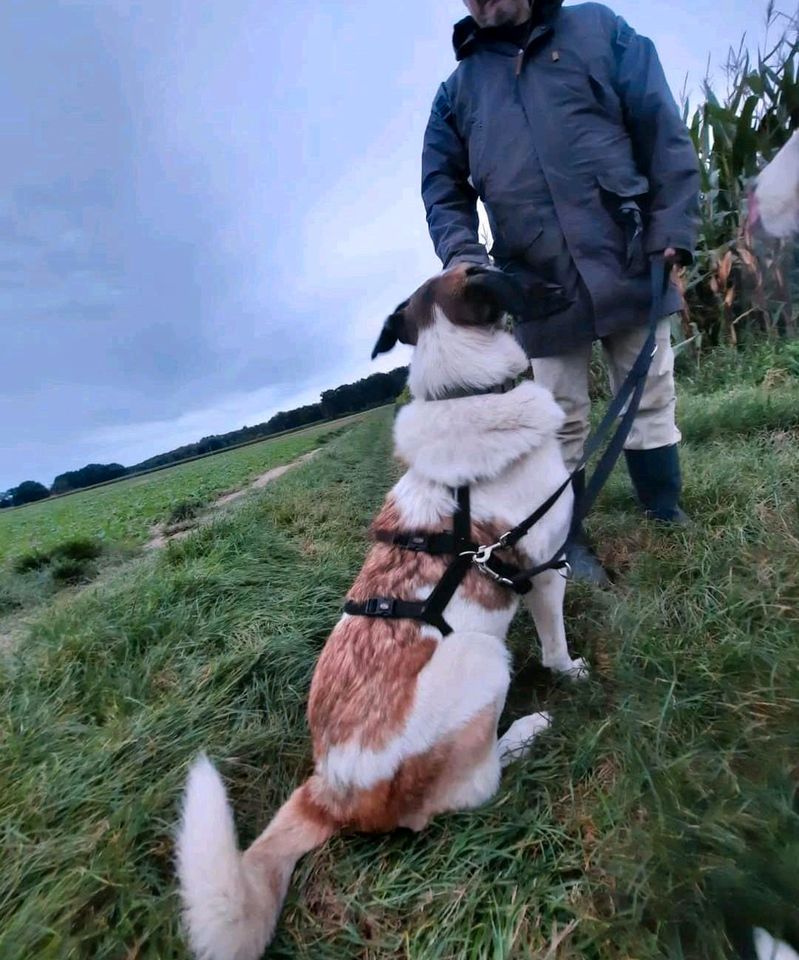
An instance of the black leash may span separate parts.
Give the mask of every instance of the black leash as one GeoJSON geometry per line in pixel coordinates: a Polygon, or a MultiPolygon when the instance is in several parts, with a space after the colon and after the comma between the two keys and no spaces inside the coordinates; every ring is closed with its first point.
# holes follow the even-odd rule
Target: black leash
{"type": "Polygon", "coordinates": [[[569,536],[548,561],[526,569],[521,569],[494,556],[495,551],[513,548],[554,505],[573,480],[602,445],[616,421],[621,418],[616,429],[586,485],[584,496],[574,509],[572,528],[576,527],[589,512],[620,456],[638,410],[656,347],[657,326],[662,316],[664,298],[668,285],[665,258],[653,258],[651,269],[652,295],[647,337],[637,358],[594,433],[586,442],[580,461],[566,480],[531,514],[492,545],[479,545],[471,541],[471,521],[468,486],[457,489],[458,508],[453,517],[453,530],[449,532],[375,535],[377,539],[410,551],[451,555],[455,557],[428,598],[422,602],[380,597],[372,598],[363,603],[347,600],[344,609],[346,614],[394,619],[411,618],[430,624],[446,635],[453,631],[442,615],[472,565],[499,584],[521,594],[529,592],[534,577],[548,570],[562,570],[568,568],[565,554],[570,542],[569,536]]]}
{"type": "MultiPolygon", "coordinates": [[[[635,361],[593,435],[586,442],[580,461],[564,483],[529,517],[499,540],[494,549],[514,546],[553,505],[601,446],[614,423],[624,410],[620,423],[586,484],[585,492],[579,503],[575,503],[572,525],[572,530],[586,517],[610,475],[621,454],[638,410],[656,348],[657,327],[663,312],[663,304],[669,281],[664,257],[653,258],[651,269],[651,303],[647,337],[635,361]]],[[[564,555],[571,541],[569,536],[548,561],[520,572],[512,578],[514,587],[548,569],[562,569],[567,566],[564,555]]]]}

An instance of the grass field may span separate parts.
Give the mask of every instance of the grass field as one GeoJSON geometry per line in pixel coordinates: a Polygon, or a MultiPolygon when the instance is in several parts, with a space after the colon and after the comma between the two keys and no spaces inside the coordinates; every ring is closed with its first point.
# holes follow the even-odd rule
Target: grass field
{"type": "MultiPolygon", "coordinates": [[[[442,817],[421,835],[338,838],[300,863],[271,957],[317,960],[434,960],[723,958],[733,924],[764,923],[775,932],[795,921],[799,896],[799,382],[788,364],[723,358],[685,383],[680,413],[684,431],[685,505],[697,528],[676,532],[639,519],[622,472],[616,472],[591,525],[617,581],[611,592],[570,587],[567,622],[573,649],[593,663],[592,678],[578,686],[554,681],[538,667],[532,625],[520,615],[511,634],[516,670],[505,720],[545,705],[556,719],[530,759],[509,768],[495,802],[471,814],[442,817]]],[[[311,765],[303,712],[313,665],[364,551],[365,528],[397,470],[390,456],[390,411],[380,411],[329,444],[317,458],[258,493],[238,510],[42,612],[0,667],[0,815],[4,852],[0,886],[0,955],[4,960],[185,958],[174,891],[171,832],[188,761],[205,747],[228,779],[243,843],[254,836],[311,765]]]]}
{"type": "Polygon", "coordinates": [[[118,544],[137,544],[146,539],[153,524],[167,519],[176,504],[189,502],[199,507],[224,492],[237,489],[267,470],[290,461],[320,445],[341,429],[340,423],[328,423],[205,458],[64,497],[39,502],[19,509],[0,512],[0,563],[9,556],[30,549],[47,549],[61,540],[76,537],[94,537],[118,544]]]}

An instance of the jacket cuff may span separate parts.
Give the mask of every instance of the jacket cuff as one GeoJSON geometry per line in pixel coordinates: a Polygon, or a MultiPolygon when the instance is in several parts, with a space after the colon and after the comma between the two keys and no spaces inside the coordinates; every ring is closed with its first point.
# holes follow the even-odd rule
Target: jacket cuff
{"type": "Polygon", "coordinates": [[[490,265],[491,261],[485,248],[481,244],[476,244],[465,251],[454,255],[449,258],[444,265],[444,269],[448,269],[453,266],[463,263],[482,265],[490,265]]]}

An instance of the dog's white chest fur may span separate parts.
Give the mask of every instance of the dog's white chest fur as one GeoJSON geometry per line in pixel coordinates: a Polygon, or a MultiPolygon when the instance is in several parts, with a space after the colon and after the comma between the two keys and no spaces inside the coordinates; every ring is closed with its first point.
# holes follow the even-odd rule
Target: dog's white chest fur
{"type": "MultiPolygon", "coordinates": [[[[425,402],[417,400],[401,411],[395,425],[396,454],[410,466],[393,491],[401,514],[409,529],[442,522],[454,512],[454,490],[467,484],[470,488],[473,520],[480,522],[500,521],[512,526],[522,521],[567,478],[556,435],[565,416],[548,391],[527,380],[506,394],[490,394],[455,400],[425,402]]],[[[571,513],[572,494],[568,489],[553,508],[521,543],[521,548],[535,560],[544,560],[543,552],[557,548],[557,538],[571,513]]]]}
{"type": "MultiPolygon", "coordinates": [[[[416,401],[399,413],[395,427],[396,453],[409,464],[409,470],[394,488],[394,499],[407,530],[438,525],[446,527],[455,508],[455,489],[469,485],[473,522],[505,526],[508,530],[522,521],[567,478],[555,433],[564,415],[549,393],[529,381],[506,393],[443,401],[416,401]]],[[[554,506],[520,543],[519,548],[533,564],[549,559],[565,538],[572,509],[572,492],[568,488],[554,506]]],[[[509,593],[508,610],[488,611],[455,596],[446,615],[454,629],[477,629],[503,638],[517,604],[509,593]]]]}

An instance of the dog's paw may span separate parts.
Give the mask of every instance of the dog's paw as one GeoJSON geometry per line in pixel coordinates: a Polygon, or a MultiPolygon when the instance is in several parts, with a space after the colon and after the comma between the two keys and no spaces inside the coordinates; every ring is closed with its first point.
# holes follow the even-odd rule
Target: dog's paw
{"type": "Polygon", "coordinates": [[[499,740],[498,747],[501,765],[506,766],[513,761],[524,758],[530,751],[536,737],[552,723],[551,715],[546,711],[521,717],[513,722],[506,732],[499,740]]]}
{"type": "Polygon", "coordinates": [[[550,713],[546,711],[542,711],[537,713],[526,715],[513,722],[505,736],[507,736],[512,733],[515,738],[521,742],[528,742],[552,724],[552,717],[550,713]]]}
{"type": "Polygon", "coordinates": [[[549,668],[554,672],[562,675],[571,679],[584,679],[588,677],[590,670],[588,663],[581,657],[570,659],[562,664],[552,665],[549,668]]]}

